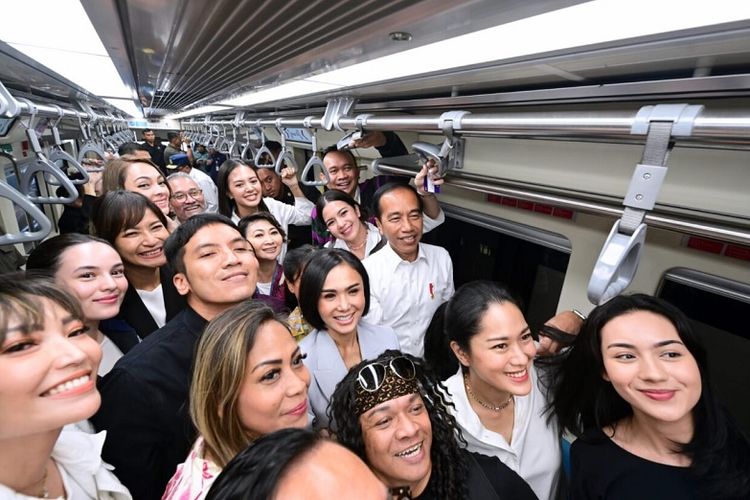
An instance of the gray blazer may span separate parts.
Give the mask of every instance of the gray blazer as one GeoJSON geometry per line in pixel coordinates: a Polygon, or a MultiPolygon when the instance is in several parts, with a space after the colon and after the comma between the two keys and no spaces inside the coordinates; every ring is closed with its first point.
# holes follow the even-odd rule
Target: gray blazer
{"type": "MultiPolygon", "coordinates": [[[[348,371],[333,340],[328,334],[326,330],[314,330],[300,342],[300,350],[307,355],[304,362],[311,374],[311,381],[308,393],[309,402],[315,419],[314,428],[325,428],[329,426],[326,410],[337,383],[343,379],[348,371]]],[[[358,325],[358,337],[362,359],[374,359],[387,349],[400,349],[395,331],[391,327],[372,325],[361,321],[358,325]]]]}

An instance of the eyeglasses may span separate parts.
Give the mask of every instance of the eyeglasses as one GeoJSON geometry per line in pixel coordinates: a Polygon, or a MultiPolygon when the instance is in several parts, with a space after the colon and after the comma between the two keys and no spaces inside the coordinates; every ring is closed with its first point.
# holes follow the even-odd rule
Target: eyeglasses
{"type": "Polygon", "coordinates": [[[391,358],[386,364],[379,362],[372,362],[360,369],[357,379],[362,389],[369,392],[375,392],[382,386],[386,378],[388,367],[392,373],[403,380],[408,381],[413,380],[416,376],[416,369],[414,363],[409,359],[402,356],[391,358]]]}
{"type": "Polygon", "coordinates": [[[200,189],[194,188],[187,191],[187,193],[183,192],[179,192],[172,195],[169,199],[180,202],[184,202],[187,198],[189,196],[194,199],[197,199],[204,192],[200,189]]]}

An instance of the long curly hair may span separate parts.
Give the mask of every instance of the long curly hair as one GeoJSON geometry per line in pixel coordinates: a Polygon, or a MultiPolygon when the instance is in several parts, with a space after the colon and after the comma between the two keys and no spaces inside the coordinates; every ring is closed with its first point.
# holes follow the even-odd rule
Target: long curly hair
{"type": "Polygon", "coordinates": [[[448,407],[454,405],[445,397],[450,395],[446,388],[424,364],[422,360],[396,350],[387,350],[374,360],[366,360],[352,367],[335,389],[327,413],[337,440],[369,464],[366,454],[362,430],[357,413],[357,376],[362,367],[374,361],[387,362],[392,358],[402,356],[408,358],[414,363],[420,395],[427,410],[432,429],[432,440],[431,453],[432,471],[430,480],[437,498],[448,500],[459,500],[467,497],[468,467],[463,449],[467,445],[448,407]]]}

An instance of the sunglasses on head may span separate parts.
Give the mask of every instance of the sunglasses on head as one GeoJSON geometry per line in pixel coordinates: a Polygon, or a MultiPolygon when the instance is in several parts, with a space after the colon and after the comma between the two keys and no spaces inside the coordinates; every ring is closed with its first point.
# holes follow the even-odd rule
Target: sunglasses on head
{"type": "Polygon", "coordinates": [[[390,369],[392,373],[403,380],[408,381],[413,380],[416,376],[416,368],[413,362],[409,359],[402,356],[392,358],[386,362],[377,361],[369,363],[360,369],[357,379],[362,389],[369,392],[375,392],[382,386],[387,376],[387,369],[390,369]]]}

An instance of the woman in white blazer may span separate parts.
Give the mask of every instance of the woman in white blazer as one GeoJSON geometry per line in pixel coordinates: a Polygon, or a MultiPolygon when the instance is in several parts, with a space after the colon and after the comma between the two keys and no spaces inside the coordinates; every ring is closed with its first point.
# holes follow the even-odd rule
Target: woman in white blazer
{"type": "Polygon", "coordinates": [[[305,362],[312,376],[309,392],[310,407],[315,417],[313,425],[317,428],[327,428],[330,424],[326,411],[336,385],[346,374],[350,368],[363,360],[375,358],[387,349],[399,349],[398,339],[392,328],[365,323],[360,320],[368,312],[370,296],[368,275],[358,258],[348,251],[340,249],[324,249],[319,251],[310,259],[301,278],[300,291],[300,308],[305,319],[315,328],[299,345],[307,356],[305,362]]]}

